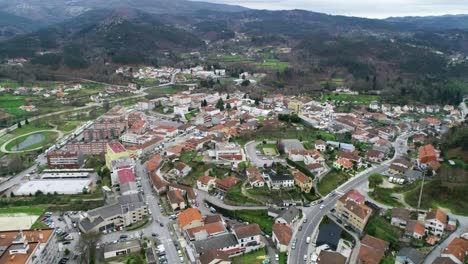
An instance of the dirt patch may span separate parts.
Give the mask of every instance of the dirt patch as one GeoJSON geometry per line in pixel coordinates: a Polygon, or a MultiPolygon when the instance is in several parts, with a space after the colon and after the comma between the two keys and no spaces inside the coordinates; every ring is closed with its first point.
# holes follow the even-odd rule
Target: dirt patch
{"type": "Polygon", "coordinates": [[[0,215],[0,231],[14,230],[23,229],[29,229],[38,218],[39,217],[38,215],[18,214],[4,214],[0,215]]]}

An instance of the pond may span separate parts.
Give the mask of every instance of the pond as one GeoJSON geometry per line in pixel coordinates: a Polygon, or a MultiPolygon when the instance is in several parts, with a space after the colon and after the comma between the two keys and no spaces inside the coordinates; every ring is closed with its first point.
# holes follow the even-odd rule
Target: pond
{"type": "Polygon", "coordinates": [[[26,139],[20,143],[12,147],[12,150],[15,151],[19,151],[24,149],[32,145],[42,142],[45,138],[44,134],[42,133],[34,133],[36,134],[32,134],[26,137],[26,139]]]}

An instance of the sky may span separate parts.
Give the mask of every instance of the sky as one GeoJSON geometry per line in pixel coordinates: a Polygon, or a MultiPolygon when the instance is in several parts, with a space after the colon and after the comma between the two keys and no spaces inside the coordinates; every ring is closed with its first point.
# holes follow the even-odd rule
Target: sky
{"type": "Polygon", "coordinates": [[[280,10],[287,9],[301,9],[329,14],[340,15],[355,16],[373,18],[385,18],[393,16],[422,16],[452,14],[468,14],[468,0],[201,0],[207,2],[231,4],[244,6],[249,8],[258,9],[280,10]]]}

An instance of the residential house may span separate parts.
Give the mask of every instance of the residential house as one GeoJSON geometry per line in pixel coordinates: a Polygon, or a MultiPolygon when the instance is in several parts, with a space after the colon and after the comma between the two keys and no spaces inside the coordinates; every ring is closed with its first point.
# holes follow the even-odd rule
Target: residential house
{"type": "Polygon", "coordinates": [[[291,175],[285,174],[278,174],[274,171],[271,170],[263,173],[263,178],[267,180],[267,184],[270,188],[275,189],[290,188],[294,186],[294,179],[291,175]]]}
{"type": "Polygon", "coordinates": [[[299,218],[300,212],[295,206],[291,206],[283,210],[281,210],[275,220],[275,223],[283,224],[288,226],[292,228],[295,224],[299,218]]]}
{"type": "Polygon", "coordinates": [[[197,188],[200,190],[207,192],[216,186],[216,178],[209,176],[205,176],[202,176],[197,179],[197,188]]]}
{"type": "Polygon", "coordinates": [[[255,224],[249,224],[237,226],[232,229],[233,233],[236,237],[240,246],[241,247],[245,248],[245,253],[247,253],[255,249],[258,249],[260,246],[263,247],[262,236],[261,237],[262,232],[258,224],[254,223],[255,224]]]}
{"type": "Polygon", "coordinates": [[[416,220],[408,220],[405,229],[405,236],[417,239],[422,239],[425,234],[425,228],[424,224],[416,220]]]}
{"type": "Polygon", "coordinates": [[[400,249],[396,255],[396,259],[395,264],[422,264],[424,260],[424,255],[420,252],[417,249],[408,247],[405,247],[400,249]]]}
{"type": "Polygon", "coordinates": [[[458,238],[453,239],[450,243],[442,252],[441,257],[445,257],[450,258],[453,262],[457,264],[461,264],[465,263],[468,259],[468,240],[460,237],[456,237],[458,238]]]}
{"type": "Polygon", "coordinates": [[[409,160],[402,158],[397,158],[399,159],[395,159],[391,164],[389,168],[389,172],[393,174],[403,174],[407,171],[412,169],[413,167],[413,162],[412,164],[409,160]]]}
{"type": "Polygon", "coordinates": [[[352,170],[354,165],[353,162],[348,159],[344,158],[339,158],[333,163],[333,167],[340,170],[352,170]]]}
{"type": "Polygon", "coordinates": [[[309,193],[313,186],[313,179],[307,176],[301,172],[299,171],[297,171],[293,173],[294,180],[296,185],[300,188],[302,192],[309,193]]]}
{"type": "Polygon", "coordinates": [[[313,173],[317,175],[322,174],[326,169],[326,167],[321,163],[309,163],[311,164],[306,164],[306,167],[313,173]]]}
{"type": "Polygon", "coordinates": [[[170,204],[173,211],[185,209],[186,206],[185,199],[184,199],[182,191],[178,189],[172,189],[167,192],[167,196],[170,204]]]}
{"type": "Polygon", "coordinates": [[[227,191],[236,185],[239,181],[239,179],[234,176],[231,176],[224,179],[216,179],[216,184],[217,188],[223,191],[227,191]]]}
{"type": "Polygon", "coordinates": [[[205,223],[205,224],[201,226],[195,227],[185,230],[185,232],[190,241],[198,241],[207,239],[211,237],[219,236],[227,233],[227,231],[225,227],[222,222],[214,222],[212,223],[205,223]]]}
{"type": "Polygon", "coordinates": [[[286,225],[285,225],[277,223],[273,224],[272,240],[279,252],[284,252],[288,251],[289,244],[291,240],[293,232],[292,232],[291,228],[286,225]]]}
{"type": "Polygon", "coordinates": [[[357,231],[362,233],[372,213],[372,209],[365,205],[365,197],[356,190],[351,190],[345,194],[337,201],[335,214],[354,229],[357,231]]]}
{"type": "Polygon", "coordinates": [[[425,229],[427,233],[440,237],[443,233],[445,229],[447,222],[448,219],[447,214],[444,213],[441,209],[437,208],[438,209],[434,209],[427,213],[425,221],[425,229]]]}
{"type": "Polygon", "coordinates": [[[214,249],[210,250],[208,250],[202,253],[199,258],[199,264],[230,264],[232,263],[230,259],[229,258],[228,254],[220,250],[214,249]]]}
{"type": "Polygon", "coordinates": [[[409,219],[410,219],[410,212],[408,209],[404,208],[394,208],[392,209],[391,218],[391,225],[401,228],[405,228],[409,219]]]}
{"type": "Polygon", "coordinates": [[[178,177],[184,177],[188,175],[191,172],[192,168],[188,165],[183,162],[179,161],[178,161],[174,163],[174,169],[173,169],[178,177]]]}
{"type": "Polygon", "coordinates": [[[188,208],[181,212],[177,217],[177,219],[178,223],[182,230],[186,230],[192,228],[204,225],[203,219],[201,214],[199,210],[195,208],[188,208]]]}
{"type": "Polygon", "coordinates": [[[253,187],[264,187],[265,185],[265,181],[263,178],[261,173],[258,168],[254,167],[250,167],[248,168],[247,168],[246,172],[248,179],[249,184],[253,187]]]}
{"type": "Polygon", "coordinates": [[[361,240],[361,246],[359,250],[358,260],[358,264],[379,264],[382,259],[384,258],[385,254],[389,247],[389,243],[383,240],[369,235],[365,235],[361,240]]]}
{"type": "Polygon", "coordinates": [[[196,241],[192,242],[194,248],[197,255],[200,255],[210,250],[216,249],[224,252],[230,257],[242,254],[245,250],[245,248],[241,247],[238,243],[236,236],[233,234],[229,233],[222,235],[213,237],[203,240],[196,241]]]}
{"type": "Polygon", "coordinates": [[[295,100],[291,100],[288,104],[288,109],[289,109],[295,113],[299,114],[301,111],[303,103],[301,101],[295,100]]]}
{"type": "Polygon", "coordinates": [[[326,146],[327,146],[326,142],[322,140],[316,140],[315,143],[315,149],[321,152],[325,151],[326,150],[326,146]]]}
{"type": "Polygon", "coordinates": [[[383,152],[376,150],[368,150],[365,155],[367,160],[371,162],[377,163],[382,161],[384,159],[385,155],[383,152]]]}
{"type": "Polygon", "coordinates": [[[321,250],[319,254],[317,259],[316,264],[345,264],[347,260],[347,258],[338,252],[329,251],[323,250],[321,250]]]}

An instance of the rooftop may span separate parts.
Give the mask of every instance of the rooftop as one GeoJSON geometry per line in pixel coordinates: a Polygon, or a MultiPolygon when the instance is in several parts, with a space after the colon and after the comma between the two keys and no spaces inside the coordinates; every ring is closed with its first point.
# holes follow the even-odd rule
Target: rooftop
{"type": "Polygon", "coordinates": [[[203,220],[202,216],[199,210],[194,208],[188,208],[180,213],[177,218],[179,223],[182,228],[193,222],[197,220],[202,222],[203,220]]]}
{"type": "Polygon", "coordinates": [[[117,141],[113,141],[108,143],[109,148],[115,153],[119,153],[124,152],[126,151],[125,147],[119,142],[117,141]]]}

